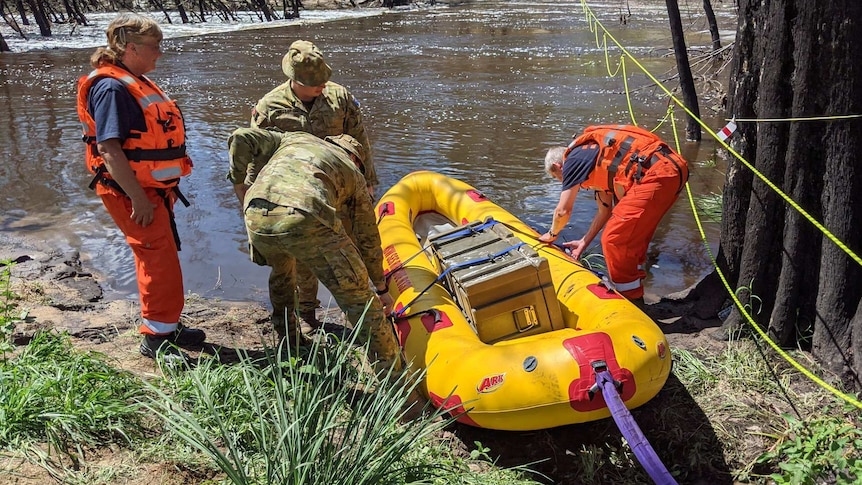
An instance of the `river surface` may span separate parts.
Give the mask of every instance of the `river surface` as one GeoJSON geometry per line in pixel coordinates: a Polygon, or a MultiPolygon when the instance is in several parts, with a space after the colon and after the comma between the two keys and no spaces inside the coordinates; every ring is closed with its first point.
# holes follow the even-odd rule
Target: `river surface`
{"type": "MultiPolygon", "coordinates": [[[[288,45],[297,38],[312,40],[321,48],[334,71],[332,80],[346,86],[361,102],[381,181],[379,195],[408,172],[428,168],[466,181],[537,229],[546,229],[559,195],[559,183],[543,174],[543,156],[548,147],[566,144],[573,133],[592,123],[630,123],[622,76],[609,77],[604,55],[584,18],[579,1],[543,1],[475,1],[456,7],[399,12],[313,24],[213,34],[163,41],[165,53],[150,77],[181,105],[187,122],[188,144],[196,169],[181,185],[193,206],[176,205],[177,222],[183,243],[181,254],[186,292],[229,300],[267,301],[267,270],[248,261],[244,226],[231,185],[227,181],[227,138],[233,129],[247,125],[251,108],[259,97],[284,80],[279,63],[288,45]]],[[[24,234],[49,241],[59,249],[79,248],[88,268],[100,274],[109,298],[135,298],[136,288],[132,255],[96,196],[87,188],[90,178],[83,165],[83,149],[75,106],[76,79],[89,71],[90,48],[0,54],[0,231],[24,234]]],[[[658,229],[649,252],[647,292],[654,297],[685,289],[712,268],[684,193],[658,229]]],[[[663,1],[634,5],[625,26],[619,20],[622,2],[589,4],[617,39],[659,79],[667,78],[674,64],[663,1]]],[[[698,196],[722,192],[724,162],[715,163],[712,142],[684,145],[683,154],[691,163],[691,191],[698,196]]],[[[668,101],[635,66],[626,64],[631,101],[639,124],[652,130],[665,115],[668,101]]],[[[705,51],[710,43],[698,1],[683,13],[689,48],[705,51]]],[[[587,228],[596,207],[590,192],[579,195],[564,240],[579,238],[587,228]]],[[[735,14],[727,2],[718,5],[725,43],[732,39],[735,14]]],[[[725,122],[704,103],[700,108],[708,125],[717,132],[725,122]]],[[[707,238],[714,246],[719,235],[716,223],[706,223],[707,238]]],[[[611,52],[614,67],[620,54],[611,52]]],[[[670,139],[666,124],[659,130],[670,139]]]]}

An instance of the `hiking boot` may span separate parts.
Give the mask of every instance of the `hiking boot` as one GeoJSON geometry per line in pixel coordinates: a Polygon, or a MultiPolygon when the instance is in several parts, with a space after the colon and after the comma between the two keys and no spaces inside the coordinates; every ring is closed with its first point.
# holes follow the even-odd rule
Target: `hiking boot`
{"type": "Polygon", "coordinates": [[[145,356],[154,359],[161,359],[166,364],[170,366],[179,365],[187,365],[189,361],[189,356],[176,347],[171,340],[173,333],[165,335],[151,335],[145,334],[140,345],[140,353],[145,356]]]}
{"type": "Polygon", "coordinates": [[[181,347],[194,346],[198,346],[204,343],[206,338],[206,334],[203,330],[185,327],[182,323],[179,323],[176,330],[167,336],[168,340],[174,344],[181,347]]]}
{"type": "Polygon", "coordinates": [[[286,335],[279,333],[278,338],[277,346],[283,342],[284,347],[299,348],[303,348],[312,346],[314,342],[312,338],[304,334],[300,333],[293,335],[286,335]]]}
{"type": "Polygon", "coordinates": [[[305,334],[311,333],[318,329],[322,327],[322,322],[318,321],[316,317],[315,310],[313,309],[311,310],[307,310],[299,312],[299,323],[300,331],[305,334]]]}

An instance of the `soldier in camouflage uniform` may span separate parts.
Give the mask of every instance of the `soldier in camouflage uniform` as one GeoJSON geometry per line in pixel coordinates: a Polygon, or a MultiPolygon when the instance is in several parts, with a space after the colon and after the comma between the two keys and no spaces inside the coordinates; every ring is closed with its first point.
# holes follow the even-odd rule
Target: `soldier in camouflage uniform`
{"type": "Polygon", "coordinates": [[[240,128],[229,139],[230,169],[228,176],[243,207],[252,258],[257,264],[272,266],[269,285],[275,331],[295,344],[300,338],[294,300],[296,285],[296,260],[302,260],[328,288],[351,323],[356,324],[370,302],[359,336],[370,340],[370,360],[387,365],[394,363],[400,368],[400,351],[392,327],[386,317],[393,303],[383,273],[381,242],[377,229],[371,197],[366,189],[365,180],[358,168],[361,162],[356,141],[345,135],[324,140],[303,132],[279,133],[260,129],[240,128]],[[346,223],[352,225],[352,238],[345,230],[346,223]],[[375,286],[377,297],[369,285],[369,278],[375,286]]]}
{"type": "MultiPolygon", "coordinates": [[[[359,103],[347,89],[336,83],[330,81],[331,69],[326,63],[320,50],[311,42],[299,40],[292,43],[282,62],[282,68],[289,80],[277,87],[260,99],[252,112],[251,127],[285,132],[304,131],[322,138],[346,134],[357,140],[365,149],[366,154],[363,162],[364,174],[369,192],[373,197],[374,187],[379,184],[371,154],[371,147],[362,119],[359,103]]],[[[299,284],[300,312],[304,320],[314,327],[317,323],[313,312],[319,305],[317,280],[304,263],[297,267],[299,284]]]]}

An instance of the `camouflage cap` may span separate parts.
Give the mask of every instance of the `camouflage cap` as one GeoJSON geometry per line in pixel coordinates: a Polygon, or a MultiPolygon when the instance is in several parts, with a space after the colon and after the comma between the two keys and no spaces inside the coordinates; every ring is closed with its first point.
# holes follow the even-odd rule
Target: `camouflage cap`
{"type": "Polygon", "coordinates": [[[361,143],[351,136],[346,134],[340,134],[342,135],[331,136],[327,136],[325,140],[339,146],[349,153],[354,155],[359,159],[360,164],[364,164],[366,157],[366,153],[365,149],[361,143]]]}
{"type": "Polygon", "coordinates": [[[282,65],[283,71],[288,78],[306,86],[319,86],[325,84],[331,77],[331,68],[325,63],[322,52],[310,41],[299,40],[292,43],[287,53],[282,60],[282,65]]]}

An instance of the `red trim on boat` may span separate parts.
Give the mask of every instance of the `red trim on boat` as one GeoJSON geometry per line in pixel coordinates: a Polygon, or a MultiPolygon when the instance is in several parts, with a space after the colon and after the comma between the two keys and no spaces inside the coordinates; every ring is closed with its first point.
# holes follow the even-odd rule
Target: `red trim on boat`
{"type": "Polygon", "coordinates": [[[598,297],[602,299],[623,299],[623,296],[620,295],[609,289],[605,286],[601,284],[592,284],[587,286],[588,290],[590,291],[598,297]]]}
{"type": "Polygon", "coordinates": [[[457,416],[457,421],[475,427],[481,427],[467,415],[467,411],[464,407],[461,398],[456,394],[444,398],[435,394],[430,392],[430,399],[436,408],[442,409],[444,410],[454,417],[457,416]]]}
{"type": "Polygon", "coordinates": [[[580,377],[569,384],[569,398],[571,407],[577,412],[588,412],[607,407],[601,392],[595,392],[590,400],[589,391],[596,383],[596,377],[591,363],[597,361],[604,361],[614,380],[623,384],[619,397],[624,401],[628,400],[636,393],[636,384],[633,374],[629,369],[621,368],[617,362],[612,340],[606,333],[595,333],[564,340],[563,345],[578,364],[580,372],[580,377]]]}
{"type": "Polygon", "coordinates": [[[395,212],[395,206],[394,202],[390,201],[386,201],[381,204],[378,209],[378,217],[381,218],[387,215],[393,215],[395,212]]]}

